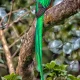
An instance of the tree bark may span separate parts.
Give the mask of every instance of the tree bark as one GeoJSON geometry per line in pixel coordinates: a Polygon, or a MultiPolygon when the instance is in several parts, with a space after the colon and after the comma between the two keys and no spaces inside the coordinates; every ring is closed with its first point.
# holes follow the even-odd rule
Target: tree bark
{"type": "Polygon", "coordinates": [[[22,76],[23,78],[23,80],[33,80],[33,74],[34,70],[33,72],[34,65],[32,55],[33,52],[32,51],[34,38],[35,28],[35,19],[34,21],[28,32],[27,31],[23,39],[24,40],[21,47],[19,57],[18,65],[16,71],[16,73],[22,76]]]}
{"type": "Polygon", "coordinates": [[[67,17],[68,17],[77,12],[80,11],[80,0],[64,0],[59,4],[57,5],[52,7],[45,12],[44,17],[44,23],[46,24],[50,22],[54,22],[53,23],[61,20],[66,18],[67,17]]]}

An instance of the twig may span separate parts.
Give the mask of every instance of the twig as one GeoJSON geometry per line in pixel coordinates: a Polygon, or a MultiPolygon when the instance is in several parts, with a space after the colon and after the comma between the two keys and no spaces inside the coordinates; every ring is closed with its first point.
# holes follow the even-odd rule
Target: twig
{"type": "Polygon", "coordinates": [[[18,39],[19,37],[19,35],[17,31],[14,26],[12,28],[17,37],[18,39]]]}
{"type": "Polygon", "coordinates": [[[12,22],[9,26],[10,27],[15,23],[19,21],[20,20],[22,19],[20,18],[24,18],[22,17],[29,13],[31,12],[29,11],[30,12],[26,12],[16,20],[12,22]]]}
{"type": "Polygon", "coordinates": [[[12,13],[13,7],[14,0],[12,0],[11,3],[12,5],[11,6],[10,13],[8,21],[7,25],[8,24],[9,25],[12,13]]]}
{"type": "MultiPolygon", "coordinates": [[[[5,17],[9,16],[10,14],[10,12],[8,13],[4,16],[4,18],[2,18],[0,22],[0,27],[2,23],[5,18],[5,17]]],[[[12,13],[18,12],[18,11],[26,9],[27,8],[23,8],[21,9],[17,9],[19,10],[12,11],[12,13]]]]}
{"type": "Polygon", "coordinates": [[[4,32],[8,30],[9,27],[12,27],[13,24],[21,20],[21,18],[24,18],[22,17],[29,13],[31,12],[29,11],[27,12],[26,12],[16,20],[14,21],[10,24],[8,26],[5,30],[4,28],[4,32]]]}
{"type": "Polygon", "coordinates": [[[14,58],[20,49],[18,48],[12,56],[12,58],[14,58]]]}
{"type": "Polygon", "coordinates": [[[17,39],[17,40],[13,43],[8,47],[10,48],[23,38],[25,35],[26,34],[23,35],[17,39]]]}

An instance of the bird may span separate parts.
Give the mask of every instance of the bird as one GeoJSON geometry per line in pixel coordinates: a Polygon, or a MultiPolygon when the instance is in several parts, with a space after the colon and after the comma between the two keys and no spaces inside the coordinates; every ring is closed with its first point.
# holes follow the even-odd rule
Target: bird
{"type": "Polygon", "coordinates": [[[40,73],[41,80],[44,80],[43,72],[42,63],[42,33],[43,23],[44,19],[43,21],[44,17],[44,13],[51,4],[50,4],[52,0],[36,0],[36,19],[37,17],[36,21],[37,19],[36,24],[35,37],[35,50],[37,63],[37,69],[40,73]]]}
{"type": "Polygon", "coordinates": [[[36,17],[38,17],[42,15],[43,13],[44,15],[44,12],[53,6],[53,4],[54,0],[47,0],[49,1],[49,5],[46,7],[42,6],[42,4],[38,3],[38,7],[39,9],[37,13],[36,11],[36,17]]]}

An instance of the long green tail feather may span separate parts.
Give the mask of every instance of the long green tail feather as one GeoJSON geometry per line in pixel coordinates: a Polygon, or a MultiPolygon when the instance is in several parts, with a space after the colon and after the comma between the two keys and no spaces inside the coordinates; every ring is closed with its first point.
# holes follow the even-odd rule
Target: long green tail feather
{"type": "MultiPolygon", "coordinates": [[[[43,15],[38,18],[37,19],[36,27],[35,38],[35,49],[37,62],[37,68],[40,73],[41,77],[41,80],[44,80],[43,74],[42,63],[42,35],[43,21],[44,15],[43,15]]],[[[38,8],[38,2],[40,2],[40,4],[41,4],[45,7],[49,6],[50,0],[37,0],[36,9],[36,11],[40,10],[38,8]]]]}
{"type": "MultiPolygon", "coordinates": [[[[42,76],[43,76],[43,70],[42,70],[42,28],[41,28],[43,24],[43,22],[41,20],[42,20],[42,18],[44,16],[41,17],[37,20],[37,25],[38,27],[36,27],[36,48],[35,49],[36,49],[36,58],[37,58],[37,69],[38,69],[38,71],[40,72],[41,77],[43,78],[42,76]],[[41,21],[41,22],[40,21],[41,21]],[[39,23],[40,22],[40,23],[39,23]]],[[[43,80],[42,78],[41,80],[43,80]]]]}

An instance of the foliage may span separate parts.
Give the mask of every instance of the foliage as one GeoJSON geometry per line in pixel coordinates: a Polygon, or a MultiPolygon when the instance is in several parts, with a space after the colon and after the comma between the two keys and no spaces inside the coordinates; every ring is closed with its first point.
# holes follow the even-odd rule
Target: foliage
{"type": "Polygon", "coordinates": [[[44,69],[42,70],[44,70],[44,74],[45,80],[54,80],[52,79],[59,80],[80,80],[80,78],[78,77],[76,77],[70,74],[69,75],[66,69],[67,67],[68,66],[63,64],[59,65],[54,61],[51,61],[51,62],[44,65],[44,69]]]}
{"type": "Polygon", "coordinates": [[[2,80],[22,80],[22,77],[18,75],[13,73],[14,74],[12,74],[2,77],[2,80]]]}

